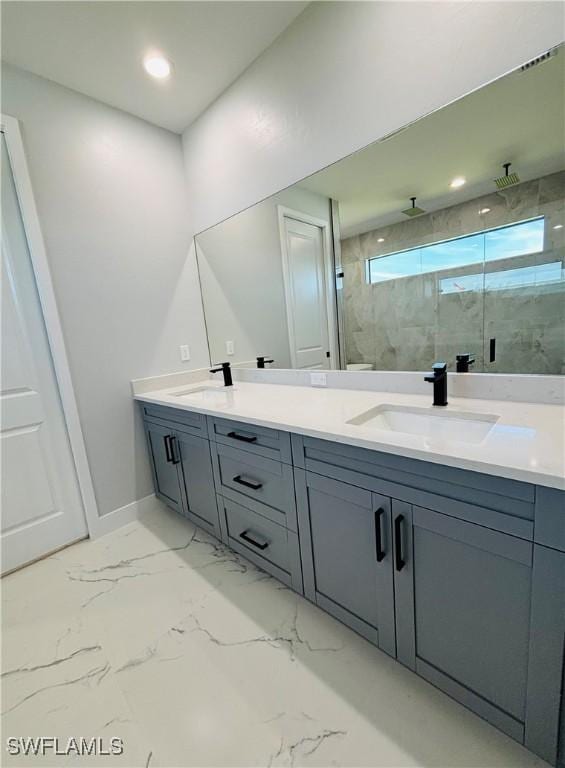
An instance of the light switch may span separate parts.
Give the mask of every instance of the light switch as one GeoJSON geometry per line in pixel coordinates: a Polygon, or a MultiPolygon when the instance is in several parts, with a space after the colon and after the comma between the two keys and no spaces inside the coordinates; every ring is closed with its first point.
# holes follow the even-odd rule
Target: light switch
{"type": "Polygon", "coordinates": [[[187,345],[181,345],[180,348],[180,355],[181,361],[185,362],[190,360],[190,353],[189,346],[187,345]]]}
{"type": "Polygon", "coordinates": [[[234,355],[234,341],[230,340],[229,340],[227,341],[226,342],[226,354],[229,355],[234,355]]]}
{"type": "Polygon", "coordinates": [[[311,386],[325,387],[327,385],[326,372],[310,372],[310,380],[311,386]]]}

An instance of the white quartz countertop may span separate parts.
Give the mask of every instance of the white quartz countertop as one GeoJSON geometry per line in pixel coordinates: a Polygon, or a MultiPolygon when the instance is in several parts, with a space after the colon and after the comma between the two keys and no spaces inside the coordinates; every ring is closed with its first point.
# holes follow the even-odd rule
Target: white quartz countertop
{"type": "Polygon", "coordinates": [[[431,404],[431,390],[429,396],[372,391],[241,382],[237,381],[229,389],[213,381],[202,381],[190,386],[182,386],[135,395],[137,400],[273,428],[374,450],[565,490],[565,410],[563,406],[506,401],[451,398],[443,411],[461,411],[474,414],[491,414],[499,417],[485,439],[477,444],[378,429],[372,426],[347,424],[349,420],[376,406],[387,405],[430,408],[431,404]],[[207,391],[178,395],[206,387],[207,391]]]}

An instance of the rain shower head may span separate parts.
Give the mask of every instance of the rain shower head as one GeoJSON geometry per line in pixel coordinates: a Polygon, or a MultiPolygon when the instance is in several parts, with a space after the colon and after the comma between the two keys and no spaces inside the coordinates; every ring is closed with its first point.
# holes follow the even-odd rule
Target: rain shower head
{"type": "Polygon", "coordinates": [[[505,175],[494,179],[494,183],[495,183],[498,189],[504,189],[519,183],[520,181],[518,174],[514,172],[510,173],[509,171],[511,164],[509,161],[508,163],[504,163],[502,167],[505,169],[505,175]]]}
{"type": "Polygon", "coordinates": [[[416,206],[416,197],[411,197],[412,206],[402,211],[402,213],[409,217],[414,217],[426,213],[426,211],[420,207],[416,206]]]}

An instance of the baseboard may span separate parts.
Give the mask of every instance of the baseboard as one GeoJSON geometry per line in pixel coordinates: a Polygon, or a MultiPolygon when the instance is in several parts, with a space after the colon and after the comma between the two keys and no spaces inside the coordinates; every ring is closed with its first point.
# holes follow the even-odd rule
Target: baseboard
{"type": "Polygon", "coordinates": [[[153,493],[117,509],[98,518],[95,529],[90,531],[90,537],[94,539],[107,534],[125,525],[138,519],[145,514],[159,507],[164,507],[161,501],[153,493]]]}

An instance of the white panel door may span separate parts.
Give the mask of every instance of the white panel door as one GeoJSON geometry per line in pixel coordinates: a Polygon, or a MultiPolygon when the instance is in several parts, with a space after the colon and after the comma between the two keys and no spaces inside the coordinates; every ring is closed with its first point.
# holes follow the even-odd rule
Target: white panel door
{"type": "Polygon", "coordinates": [[[300,369],[320,369],[331,368],[328,320],[323,234],[321,227],[284,216],[285,258],[285,285],[292,367],[300,369]]]}
{"type": "Polygon", "coordinates": [[[87,535],[84,511],[55,375],[24,228],[9,161],[4,135],[1,134],[2,251],[1,280],[1,342],[2,346],[0,396],[1,520],[0,532],[3,573],[87,535]]]}

